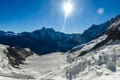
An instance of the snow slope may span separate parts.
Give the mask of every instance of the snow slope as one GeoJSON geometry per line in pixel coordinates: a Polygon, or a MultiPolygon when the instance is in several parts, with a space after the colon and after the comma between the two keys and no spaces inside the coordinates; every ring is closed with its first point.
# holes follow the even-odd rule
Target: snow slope
{"type": "Polygon", "coordinates": [[[81,80],[95,80],[93,79],[98,80],[102,77],[103,79],[103,80],[107,79],[103,77],[104,76],[109,77],[107,76],[112,76],[112,80],[116,79],[115,80],[118,78],[119,80],[120,76],[119,78],[120,72],[119,73],[120,68],[119,70],[120,66],[120,42],[118,41],[119,42],[115,41],[117,42],[112,42],[108,43],[100,48],[94,51],[89,52],[87,55],[77,58],[77,60],[67,67],[66,72],[67,75],[66,75],[69,80],[73,80],[71,79],[74,78],[81,80]]]}
{"type": "Polygon", "coordinates": [[[58,67],[66,64],[65,59],[66,61],[66,54],[58,52],[55,53],[53,53],[41,56],[35,55],[32,56],[26,59],[28,60],[24,63],[27,63],[25,65],[21,65],[22,70],[27,73],[29,73],[29,75],[31,75],[35,77],[36,79],[40,79],[44,77],[45,78],[47,78],[53,75],[50,74],[57,70],[60,68],[58,67]]]}
{"type": "Polygon", "coordinates": [[[55,71],[59,70],[59,66],[65,65],[66,63],[66,54],[65,54],[58,52],[45,55],[41,56],[39,56],[35,54],[27,58],[28,59],[24,62],[25,63],[20,65],[20,69],[16,68],[14,68],[9,64],[9,60],[7,56],[7,47],[8,47],[10,46],[1,45],[0,43],[0,80],[30,80],[28,79],[37,80],[41,80],[43,78],[49,78],[54,75],[51,74],[55,74],[52,72],[57,72],[55,71]]]}
{"type": "Polygon", "coordinates": [[[81,50],[82,51],[88,50],[96,44],[100,42],[106,38],[106,35],[105,35],[101,37],[88,43],[73,48],[74,50],[69,52],[69,54],[66,54],[58,52],[45,55],[41,56],[39,56],[35,54],[27,59],[23,65],[20,65],[20,69],[13,68],[9,63],[8,59],[5,53],[4,53],[6,50],[6,48],[8,46],[0,45],[0,80],[30,80],[28,79],[37,80],[107,80],[105,79],[114,80],[119,80],[120,78],[120,41],[110,41],[101,47],[100,47],[95,50],[88,52],[86,55],[78,57],[76,56],[80,54],[81,50]],[[71,62],[72,63],[67,63],[67,62],[71,62]],[[67,58],[66,60],[66,56],[68,56],[67,58]]]}
{"type": "MultiPolygon", "coordinates": [[[[113,80],[119,80],[120,78],[120,41],[111,41],[107,43],[101,47],[93,51],[89,52],[85,55],[80,57],[76,57],[76,55],[77,55],[83,50],[88,49],[97,43],[101,40],[101,41],[104,40],[105,36],[102,36],[102,37],[90,42],[88,43],[90,44],[84,44],[84,47],[82,49],[78,50],[73,53],[69,54],[68,60],[75,59],[75,61],[71,63],[69,63],[61,67],[59,71],[54,72],[55,75],[56,73],[56,75],[48,79],[57,80],[108,80],[106,79],[113,80]]],[[[45,78],[44,80],[46,80],[45,78]]]]}

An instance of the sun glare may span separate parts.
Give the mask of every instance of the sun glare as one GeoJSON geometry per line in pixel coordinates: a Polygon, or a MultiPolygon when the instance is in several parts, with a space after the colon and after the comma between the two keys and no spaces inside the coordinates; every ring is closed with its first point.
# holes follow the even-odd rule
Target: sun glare
{"type": "Polygon", "coordinates": [[[73,10],[73,6],[70,0],[69,1],[64,3],[63,8],[64,11],[65,13],[66,18],[72,11],[73,10]]]}
{"type": "Polygon", "coordinates": [[[72,0],[66,0],[68,1],[64,2],[63,6],[64,14],[65,12],[64,21],[61,31],[62,29],[62,32],[64,32],[66,24],[67,18],[70,14],[71,12],[72,14],[73,9],[73,5],[71,1],[72,0]]]}

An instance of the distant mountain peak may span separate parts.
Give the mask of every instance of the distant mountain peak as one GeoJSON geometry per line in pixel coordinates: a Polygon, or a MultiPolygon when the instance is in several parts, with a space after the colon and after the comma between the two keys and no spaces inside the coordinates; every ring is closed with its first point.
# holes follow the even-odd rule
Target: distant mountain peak
{"type": "Polygon", "coordinates": [[[111,19],[111,23],[113,23],[120,20],[120,15],[115,16],[117,17],[111,19]]]}
{"type": "Polygon", "coordinates": [[[57,32],[52,28],[48,28],[44,27],[38,30],[34,30],[33,32],[42,32],[40,31],[47,32],[57,32]]]}

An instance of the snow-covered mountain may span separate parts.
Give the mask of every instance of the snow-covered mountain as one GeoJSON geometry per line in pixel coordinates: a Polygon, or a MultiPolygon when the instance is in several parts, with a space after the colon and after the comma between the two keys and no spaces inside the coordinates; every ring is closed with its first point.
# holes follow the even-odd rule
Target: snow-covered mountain
{"type": "Polygon", "coordinates": [[[81,34],[81,37],[82,41],[81,39],[82,43],[86,43],[90,41],[99,37],[104,34],[109,26],[115,22],[119,20],[120,20],[120,15],[115,16],[117,17],[110,19],[112,20],[109,20],[106,22],[99,25],[94,25],[96,24],[93,25],[89,28],[82,33],[84,34],[81,34]],[[88,36],[89,36],[89,37],[88,38],[88,36]]]}
{"type": "Polygon", "coordinates": [[[49,79],[53,79],[58,80],[58,79],[65,80],[107,80],[105,79],[114,80],[119,80],[120,78],[120,45],[120,29],[119,31],[120,25],[120,18],[116,18],[109,27],[106,31],[105,34],[96,39],[89,42],[75,47],[71,50],[68,52],[67,59],[66,61],[70,63],[68,64],[66,64],[61,70],[62,73],[51,78],[49,79]],[[85,55],[80,55],[83,54],[85,55]],[[96,46],[97,44],[97,48],[96,46]]]}

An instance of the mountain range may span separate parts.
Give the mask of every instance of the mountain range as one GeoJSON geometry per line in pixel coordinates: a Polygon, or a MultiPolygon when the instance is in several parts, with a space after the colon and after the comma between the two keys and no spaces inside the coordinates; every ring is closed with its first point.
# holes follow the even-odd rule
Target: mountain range
{"type": "Polygon", "coordinates": [[[36,53],[40,54],[41,55],[50,53],[55,52],[66,52],[73,48],[74,47],[81,44],[86,43],[92,40],[97,38],[105,33],[108,27],[113,23],[119,19],[120,19],[120,15],[118,15],[114,18],[113,18],[110,20],[99,25],[93,25],[82,33],[83,34],[66,34],[61,32],[55,31],[55,30],[51,28],[47,28],[43,27],[42,29],[33,31],[34,32],[27,32],[15,33],[10,31],[6,32],[4,31],[0,31],[0,43],[6,45],[8,45],[12,47],[15,46],[19,46],[25,48],[29,48],[36,53]]]}

